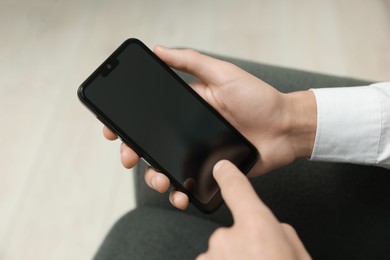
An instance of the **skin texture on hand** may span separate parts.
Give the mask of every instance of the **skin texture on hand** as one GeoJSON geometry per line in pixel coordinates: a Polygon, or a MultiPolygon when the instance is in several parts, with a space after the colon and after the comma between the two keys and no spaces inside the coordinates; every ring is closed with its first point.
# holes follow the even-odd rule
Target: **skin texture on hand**
{"type": "Polygon", "coordinates": [[[311,259],[294,229],[289,225],[280,223],[265,204],[258,197],[245,175],[241,172],[229,161],[224,160],[219,162],[215,165],[213,174],[221,190],[222,196],[232,213],[234,220],[233,226],[228,228],[220,228],[214,231],[209,240],[208,251],[198,256],[196,260],[227,259],[279,259],[283,260],[296,259],[311,259]]]}
{"type": "MultiPolygon", "coordinates": [[[[268,172],[276,168],[290,164],[298,157],[310,157],[314,143],[316,127],[316,104],[314,94],[310,91],[297,92],[290,94],[283,94],[261,80],[232,64],[206,56],[192,50],[178,50],[170,49],[160,46],[155,46],[154,51],[165,63],[174,68],[193,75],[200,80],[189,85],[224,117],[252,143],[259,151],[260,157],[256,165],[250,172],[248,176],[257,176],[268,172]]],[[[160,192],[165,192],[170,187],[169,179],[164,175],[148,168],[145,174],[145,181],[152,188],[160,192]]],[[[138,155],[123,143],[121,149],[121,160],[124,167],[129,168],[133,167],[139,159],[138,155]]],[[[188,197],[183,193],[173,190],[170,195],[170,201],[176,208],[185,209],[188,205],[188,197]]],[[[104,136],[110,140],[114,140],[118,137],[105,127],[104,136]]]]}

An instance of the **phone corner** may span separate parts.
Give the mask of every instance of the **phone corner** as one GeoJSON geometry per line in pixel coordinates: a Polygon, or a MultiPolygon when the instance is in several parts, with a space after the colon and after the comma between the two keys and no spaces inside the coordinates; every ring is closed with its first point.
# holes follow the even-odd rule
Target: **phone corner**
{"type": "Polygon", "coordinates": [[[81,85],[77,88],[77,95],[79,99],[80,100],[84,101],[85,99],[84,89],[84,85],[83,84],[81,85]]]}

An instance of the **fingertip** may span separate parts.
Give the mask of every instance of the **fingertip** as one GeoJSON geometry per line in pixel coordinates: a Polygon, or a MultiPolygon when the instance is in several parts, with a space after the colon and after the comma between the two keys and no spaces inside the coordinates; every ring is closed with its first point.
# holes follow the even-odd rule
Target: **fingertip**
{"type": "Polygon", "coordinates": [[[169,187],[170,183],[168,178],[164,175],[160,173],[157,173],[155,177],[151,180],[151,183],[155,190],[161,193],[163,193],[167,191],[169,187]]]}
{"type": "Polygon", "coordinates": [[[175,190],[173,190],[170,195],[169,198],[170,201],[173,206],[179,209],[184,210],[188,207],[189,201],[189,199],[187,195],[179,191],[175,190]]]}
{"type": "Polygon", "coordinates": [[[104,126],[103,129],[103,134],[105,138],[112,141],[113,140],[115,140],[119,137],[116,134],[111,131],[108,127],[104,126]]]}
{"type": "Polygon", "coordinates": [[[139,158],[138,154],[126,145],[124,144],[122,145],[121,146],[121,159],[122,165],[126,168],[130,168],[134,167],[137,162],[138,162],[139,158]]]}
{"type": "Polygon", "coordinates": [[[214,178],[217,178],[219,176],[220,172],[222,172],[226,171],[229,167],[233,167],[236,168],[236,166],[232,163],[229,161],[225,159],[218,161],[214,166],[213,170],[213,174],[214,178]]]}
{"type": "Polygon", "coordinates": [[[167,191],[169,187],[170,183],[168,177],[161,173],[155,171],[153,168],[149,167],[148,168],[147,170],[146,170],[144,178],[148,186],[157,191],[161,193],[163,193],[167,191]]]}
{"type": "Polygon", "coordinates": [[[167,47],[159,44],[158,44],[153,47],[153,51],[157,53],[161,51],[166,51],[171,49],[167,47]]]}
{"type": "Polygon", "coordinates": [[[213,172],[218,172],[219,170],[225,162],[227,160],[221,160],[219,161],[214,165],[213,172]]]}
{"type": "Polygon", "coordinates": [[[214,167],[214,172],[213,170],[214,177],[220,189],[222,197],[230,210],[231,210],[234,219],[237,220],[241,219],[241,216],[245,216],[246,212],[252,212],[257,209],[263,204],[259,203],[260,200],[248,179],[234,164],[227,160],[220,160],[214,167]]]}

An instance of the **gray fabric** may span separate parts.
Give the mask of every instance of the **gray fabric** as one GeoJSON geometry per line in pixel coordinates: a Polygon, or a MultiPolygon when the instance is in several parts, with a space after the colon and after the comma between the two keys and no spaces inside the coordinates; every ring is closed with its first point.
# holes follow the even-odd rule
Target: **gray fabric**
{"type": "Polygon", "coordinates": [[[108,235],[94,258],[96,260],[114,260],[137,259],[143,260],[176,259],[193,259],[199,254],[206,251],[208,238],[217,225],[209,221],[191,216],[185,216],[181,213],[160,209],[156,209],[145,207],[140,207],[124,216],[117,222],[108,235]]]}
{"type": "MultiPolygon", "coordinates": [[[[291,165],[251,180],[257,192],[264,201],[272,210],[280,221],[289,223],[295,227],[310,254],[316,259],[390,259],[390,187],[390,171],[381,168],[345,164],[309,162],[305,159],[299,159],[291,165]]],[[[282,68],[234,59],[218,57],[233,63],[265,81],[283,92],[289,92],[311,88],[351,86],[366,85],[371,82],[347,78],[337,77],[282,68]]],[[[144,181],[143,176],[145,165],[141,162],[137,167],[135,176],[136,184],[137,204],[139,208],[147,206],[169,210],[177,212],[170,204],[168,200],[168,193],[160,194],[147,187],[144,181]]],[[[231,225],[232,221],[229,211],[224,204],[216,213],[206,216],[190,205],[189,209],[179,215],[174,215],[177,220],[176,230],[181,230],[181,222],[190,215],[209,220],[222,225],[231,225]]],[[[130,219],[142,225],[148,221],[140,217],[130,219]]],[[[181,75],[188,81],[195,80],[187,75],[181,75]]],[[[116,237],[112,236],[107,238],[105,244],[116,237]]],[[[128,232],[125,230],[117,230],[117,232],[128,232]]],[[[123,251],[120,245],[118,251],[123,251]]],[[[164,210],[164,215],[169,211],[164,210]]],[[[176,256],[172,254],[172,260],[176,256]]]]}

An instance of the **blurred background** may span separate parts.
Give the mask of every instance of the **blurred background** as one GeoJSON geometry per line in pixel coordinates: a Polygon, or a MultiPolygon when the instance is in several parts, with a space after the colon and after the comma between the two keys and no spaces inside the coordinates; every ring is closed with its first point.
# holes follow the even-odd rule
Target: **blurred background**
{"type": "Polygon", "coordinates": [[[102,126],[78,101],[76,91],[81,82],[126,38],[137,37],[151,47],[156,44],[186,47],[259,62],[337,75],[380,81],[390,81],[390,0],[196,0],[128,0],[124,1],[92,0],[0,0],[0,219],[0,259],[90,259],[113,223],[123,214],[135,207],[131,171],[122,168],[119,157],[119,142],[107,142],[101,135],[102,126]]]}

